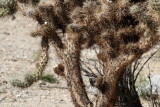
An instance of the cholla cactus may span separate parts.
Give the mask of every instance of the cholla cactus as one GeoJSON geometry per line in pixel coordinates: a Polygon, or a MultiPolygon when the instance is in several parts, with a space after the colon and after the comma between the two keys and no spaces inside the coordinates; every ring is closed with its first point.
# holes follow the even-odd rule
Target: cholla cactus
{"type": "MultiPolygon", "coordinates": [[[[48,47],[44,51],[44,55],[47,56],[47,54],[49,43],[56,48],[57,54],[63,63],[61,67],[63,71],[61,71],[61,75],[65,76],[68,86],[70,90],[72,99],[76,107],[92,107],[93,105],[89,99],[85,90],[84,84],[81,76],[80,59],[81,55],[81,51],[86,48],[90,48],[94,45],[96,45],[101,49],[97,56],[100,60],[104,62],[105,66],[103,70],[103,76],[97,77],[96,84],[102,95],[98,103],[99,107],[112,107],[117,96],[118,83],[123,73],[124,68],[128,66],[140,57],[146,52],[159,42],[160,36],[160,20],[159,9],[155,8],[152,0],[54,0],[52,5],[48,5],[44,4],[42,5],[35,3],[38,5],[33,5],[33,0],[17,0],[17,7],[22,8],[25,4],[31,5],[32,9],[31,11],[27,12],[23,8],[24,13],[34,19],[39,23],[39,27],[36,32],[31,33],[32,37],[41,36],[42,38],[42,47],[48,47]],[[43,43],[44,37],[47,42],[43,43]]],[[[44,64],[39,64],[40,72],[42,72],[47,62],[46,56],[45,58],[40,62],[44,64]]],[[[56,72],[57,71],[59,67],[57,67],[56,72]]]]}

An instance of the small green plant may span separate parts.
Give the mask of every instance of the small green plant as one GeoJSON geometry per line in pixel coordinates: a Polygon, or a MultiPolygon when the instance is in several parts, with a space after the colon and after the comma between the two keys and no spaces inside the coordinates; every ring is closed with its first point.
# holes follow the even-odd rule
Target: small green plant
{"type": "Polygon", "coordinates": [[[41,77],[37,74],[26,74],[24,78],[24,81],[16,79],[11,82],[12,85],[16,87],[22,88],[26,88],[32,85],[33,83],[38,81],[39,80],[40,80],[54,84],[52,83],[59,83],[59,81],[55,78],[54,77],[54,76],[49,74],[43,75],[41,77]]]}
{"type": "Polygon", "coordinates": [[[46,81],[44,82],[55,83],[59,83],[59,82],[53,75],[47,74],[43,76],[42,76],[41,80],[46,81]]]}

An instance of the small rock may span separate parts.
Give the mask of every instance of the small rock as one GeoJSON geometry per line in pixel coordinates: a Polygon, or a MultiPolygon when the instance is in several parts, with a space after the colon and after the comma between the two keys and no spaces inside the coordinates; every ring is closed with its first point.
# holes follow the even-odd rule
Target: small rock
{"type": "Polygon", "coordinates": [[[3,84],[7,84],[8,83],[5,79],[3,82],[3,84]]]}
{"type": "Polygon", "coordinates": [[[16,62],[18,61],[15,59],[11,59],[11,61],[16,62]]]}
{"type": "Polygon", "coordinates": [[[42,81],[43,82],[39,83],[40,87],[42,85],[46,85],[46,82],[42,81]]]}
{"type": "Polygon", "coordinates": [[[61,103],[59,104],[64,103],[64,100],[62,99],[57,103],[61,103]]]}
{"type": "Polygon", "coordinates": [[[9,35],[11,34],[7,32],[3,32],[3,34],[8,35],[9,35]]]}

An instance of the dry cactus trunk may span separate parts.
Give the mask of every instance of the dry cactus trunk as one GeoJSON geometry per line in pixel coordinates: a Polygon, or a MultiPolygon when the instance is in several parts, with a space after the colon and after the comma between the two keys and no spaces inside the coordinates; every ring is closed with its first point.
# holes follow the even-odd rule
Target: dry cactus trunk
{"type": "Polygon", "coordinates": [[[92,107],[92,104],[89,99],[85,90],[85,87],[82,79],[80,65],[80,58],[81,50],[80,41],[81,43],[79,36],[77,34],[73,33],[69,33],[68,36],[67,42],[66,46],[67,45],[70,47],[66,49],[64,53],[65,55],[63,56],[65,71],[65,77],[67,81],[68,86],[71,93],[71,95],[73,102],[76,107],[92,107]]]}
{"type": "Polygon", "coordinates": [[[136,90],[134,80],[134,72],[133,74],[134,70],[130,68],[132,67],[131,66],[127,67],[125,70],[124,68],[123,75],[120,80],[118,86],[119,84],[118,91],[118,97],[115,102],[114,107],[122,107],[120,106],[127,107],[142,107],[142,105],[138,95],[138,92],[136,90]]]}

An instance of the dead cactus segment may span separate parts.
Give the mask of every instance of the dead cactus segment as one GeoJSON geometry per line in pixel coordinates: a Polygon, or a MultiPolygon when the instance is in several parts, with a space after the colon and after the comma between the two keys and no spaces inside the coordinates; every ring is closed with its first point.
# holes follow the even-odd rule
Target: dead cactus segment
{"type": "Polygon", "coordinates": [[[54,68],[54,71],[56,74],[64,77],[65,76],[64,71],[64,65],[63,64],[59,64],[58,66],[54,68]]]}

